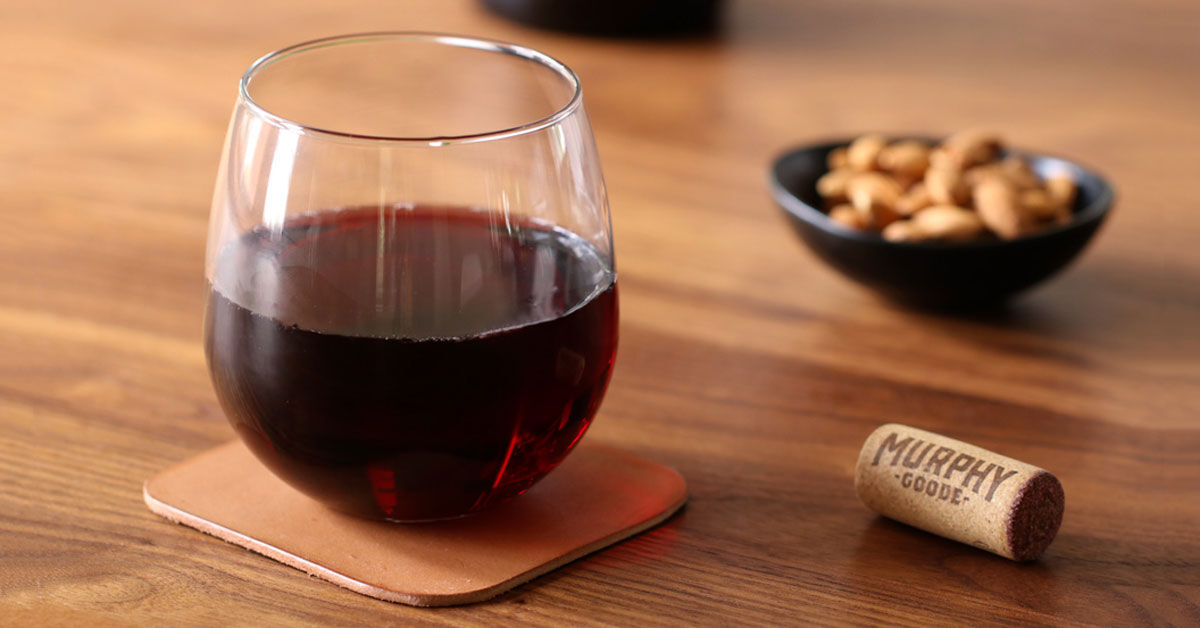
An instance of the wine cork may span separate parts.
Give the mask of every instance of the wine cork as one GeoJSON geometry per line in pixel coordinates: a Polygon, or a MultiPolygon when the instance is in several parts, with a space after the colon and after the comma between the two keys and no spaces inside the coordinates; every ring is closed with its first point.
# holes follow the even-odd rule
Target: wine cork
{"type": "Polygon", "coordinates": [[[856,467],[855,486],[859,498],[869,508],[885,516],[937,535],[968,544],[1017,561],[1032,560],[1040,556],[1054,538],[1061,523],[1065,500],[1063,489],[1055,476],[1041,468],[941,435],[899,424],[886,424],[875,430],[864,443],[856,467]]]}

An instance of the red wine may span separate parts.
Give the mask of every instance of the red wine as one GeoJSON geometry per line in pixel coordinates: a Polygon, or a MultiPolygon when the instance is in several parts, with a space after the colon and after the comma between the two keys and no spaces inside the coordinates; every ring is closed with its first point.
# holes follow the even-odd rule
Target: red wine
{"type": "Polygon", "coordinates": [[[228,244],[216,257],[206,315],[206,351],[217,397],[235,429],[260,459],[289,484],[336,509],[361,516],[407,521],[446,518],[472,512],[521,494],[559,463],[588,428],[608,384],[617,344],[617,292],[611,263],[585,239],[561,228],[491,212],[449,207],[394,207],[333,210],[292,217],[275,228],[261,227],[228,244]]]}

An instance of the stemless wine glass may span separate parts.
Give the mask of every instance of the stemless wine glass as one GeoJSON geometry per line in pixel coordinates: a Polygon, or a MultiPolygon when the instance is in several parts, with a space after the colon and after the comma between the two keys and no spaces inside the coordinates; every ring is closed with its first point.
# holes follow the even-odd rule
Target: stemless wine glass
{"type": "Polygon", "coordinates": [[[286,482],[337,511],[400,522],[462,516],[520,495],[559,464],[587,430],[609,382],[617,341],[617,296],[611,227],[605,188],[577,77],[563,63],[528,48],[496,41],[430,33],[370,33],[317,40],[280,50],[255,62],[242,78],[215,189],[207,253],[206,351],[216,394],[234,429],[262,462],[286,482]]]}

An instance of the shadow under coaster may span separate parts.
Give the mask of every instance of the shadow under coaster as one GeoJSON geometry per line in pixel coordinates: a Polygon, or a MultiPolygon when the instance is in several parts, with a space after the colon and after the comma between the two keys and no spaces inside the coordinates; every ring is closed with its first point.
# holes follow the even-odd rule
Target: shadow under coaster
{"type": "Polygon", "coordinates": [[[384,600],[420,606],[445,606],[486,600],[581,557],[639,533],[664,521],[683,505],[687,497],[685,481],[675,470],[615,448],[584,442],[556,470],[516,500],[468,517],[435,523],[403,524],[363,520],[330,510],[278,480],[237,440],[203,453],[155,475],[144,484],[144,499],[151,510],[167,519],[208,533],[359,593],[384,600]]]}

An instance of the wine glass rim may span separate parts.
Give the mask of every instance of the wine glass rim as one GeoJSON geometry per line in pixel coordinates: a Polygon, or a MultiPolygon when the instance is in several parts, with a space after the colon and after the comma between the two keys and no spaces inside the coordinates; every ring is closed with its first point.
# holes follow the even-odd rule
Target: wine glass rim
{"type": "Polygon", "coordinates": [[[275,125],[296,133],[331,137],[351,141],[376,142],[441,146],[504,139],[536,132],[559,123],[578,109],[582,100],[582,90],[578,77],[570,67],[553,57],[531,48],[496,39],[427,31],[377,31],[324,37],[295,44],[269,53],[257,59],[243,74],[239,83],[239,97],[255,115],[275,125]],[[513,55],[542,65],[554,71],[569,83],[572,93],[567,102],[550,114],[528,122],[496,130],[468,134],[428,136],[378,135],[346,132],[302,123],[277,114],[260,105],[250,94],[250,81],[261,71],[273,63],[293,55],[333,45],[388,40],[413,40],[513,55]]]}

